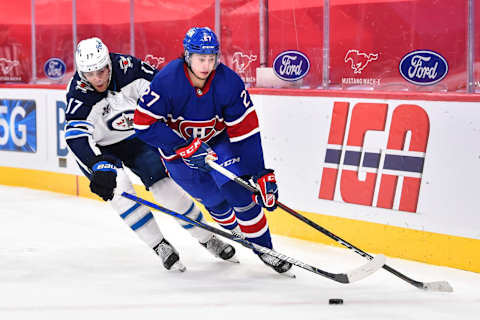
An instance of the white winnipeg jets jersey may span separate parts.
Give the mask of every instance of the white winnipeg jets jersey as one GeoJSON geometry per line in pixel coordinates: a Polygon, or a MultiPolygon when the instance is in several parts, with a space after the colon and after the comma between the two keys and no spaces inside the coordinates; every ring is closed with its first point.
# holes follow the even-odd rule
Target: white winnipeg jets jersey
{"type": "Polygon", "coordinates": [[[102,93],[97,92],[88,82],[83,81],[76,72],[68,85],[67,100],[65,139],[70,149],[74,154],[81,165],[89,169],[99,151],[94,146],[105,146],[114,144],[131,137],[135,132],[133,128],[133,116],[138,101],[149,85],[158,70],[132,56],[110,53],[112,64],[112,73],[110,85],[106,91],[102,93]]]}

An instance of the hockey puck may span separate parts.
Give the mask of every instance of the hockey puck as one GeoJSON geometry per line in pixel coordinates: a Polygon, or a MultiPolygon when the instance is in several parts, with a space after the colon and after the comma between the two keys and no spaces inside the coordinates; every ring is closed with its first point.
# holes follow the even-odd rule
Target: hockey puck
{"type": "Polygon", "coordinates": [[[343,304],[343,299],[337,298],[331,298],[333,299],[329,299],[329,304],[343,304]]]}

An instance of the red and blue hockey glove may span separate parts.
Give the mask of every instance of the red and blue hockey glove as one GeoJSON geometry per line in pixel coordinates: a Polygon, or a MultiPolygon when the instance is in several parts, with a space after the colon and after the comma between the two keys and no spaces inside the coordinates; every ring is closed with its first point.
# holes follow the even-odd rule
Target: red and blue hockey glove
{"type": "Polygon", "coordinates": [[[186,144],[180,146],[175,149],[176,154],[180,156],[183,160],[185,164],[191,168],[200,170],[206,172],[212,170],[210,166],[206,163],[206,159],[216,160],[217,156],[215,152],[204,142],[202,142],[198,137],[193,139],[189,139],[186,144]]]}
{"type": "Polygon", "coordinates": [[[117,162],[114,158],[107,156],[99,156],[96,161],[92,166],[92,174],[90,180],[90,190],[94,193],[101,197],[105,201],[112,200],[114,195],[114,190],[116,187],[116,181],[117,171],[114,163],[117,162]]]}
{"type": "Polygon", "coordinates": [[[254,176],[259,190],[259,194],[253,194],[253,200],[260,205],[264,207],[269,211],[275,210],[277,206],[276,200],[278,199],[278,189],[275,176],[274,171],[270,169],[265,169],[254,176]]]}

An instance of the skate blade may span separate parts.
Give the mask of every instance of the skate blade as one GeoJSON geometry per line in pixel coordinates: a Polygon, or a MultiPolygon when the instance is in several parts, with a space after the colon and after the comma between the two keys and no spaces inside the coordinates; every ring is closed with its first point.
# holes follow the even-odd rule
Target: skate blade
{"type": "Polygon", "coordinates": [[[178,261],[174,263],[170,269],[170,271],[172,271],[185,272],[186,270],[186,266],[182,263],[179,261],[178,261]]]}
{"type": "Polygon", "coordinates": [[[279,273],[279,275],[289,278],[295,279],[296,277],[296,275],[290,270],[287,271],[283,273],[279,273]]]}
{"type": "Polygon", "coordinates": [[[233,263],[240,263],[239,259],[235,256],[232,256],[232,257],[226,260],[223,261],[227,261],[233,263]]]}

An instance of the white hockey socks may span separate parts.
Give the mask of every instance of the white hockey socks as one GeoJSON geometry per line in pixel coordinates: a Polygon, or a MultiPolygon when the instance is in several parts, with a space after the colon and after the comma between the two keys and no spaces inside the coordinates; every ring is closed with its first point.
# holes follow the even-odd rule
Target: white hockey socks
{"type": "Polygon", "coordinates": [[[157,224],[150,209],[126,198],[120,195],[124,191],[135,195],[135,191],[129,178],[123,169],[117,169],[117,187],[113,198],[110,204],[124,221],[151,249],[160,243],[164,237],[157,224]]]}
{"type": "MultiPolygon", "coordinates": [[[[150,187],[150,191],[152,192],[155,199],[160,205],[168,209],[183,215],[195,221],[206,223],[202,213],[198,207],[195,204],[190,196],[170,178],[164,178],[150,187]]],[[[195,238],[201,243],[205,243],[210,239],[213,234],[210,232],[183,221],[178,220],[181,226],[185,229],[195,238]]]]}

